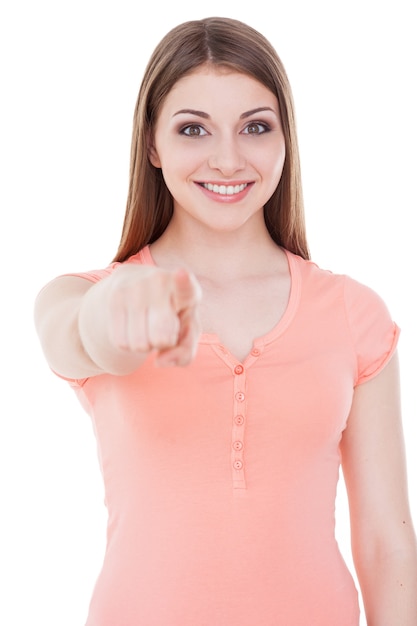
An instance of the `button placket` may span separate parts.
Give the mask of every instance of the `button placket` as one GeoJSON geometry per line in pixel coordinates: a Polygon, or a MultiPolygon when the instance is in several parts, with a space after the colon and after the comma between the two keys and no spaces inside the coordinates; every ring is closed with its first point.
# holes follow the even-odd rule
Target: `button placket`
{"type": "Polygon", "coordinates": [[[233,489],[246,489],[245,464],[245,427],[247,419],[247,368],[256,362],[262,351],[261,347],[253,348],[251,352],[245,360],[243,364],[238,362],[234,356],[221,344],[213,343],[212,348],[219,358],[226,364],[230,371],[233,378],[233,408],[232,427],[230,447],[231,452],[230,459],[233,489]]]}
{"type": "Polygon", "coordinates": [[[237,364],[233,369],[234,399],[234,416],[232,429],[231,452],[231,460],[233,487],[239,489],[246,489],[244,458],[244,431],[247,401],[246,392],[246,371],[242,364],[237,364]]]}

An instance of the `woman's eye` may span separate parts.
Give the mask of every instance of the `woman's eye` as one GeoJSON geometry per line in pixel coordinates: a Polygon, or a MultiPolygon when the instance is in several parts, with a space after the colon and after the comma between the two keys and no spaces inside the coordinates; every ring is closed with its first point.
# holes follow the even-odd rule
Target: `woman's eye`
{"type": "Polygon", "coordinates": [[[257,135],[262,134],[269,131],[270,130],[268,125],[264,123],[258,122],[251,122],[251,123],[247,125],[243,131],[244,134],[250,134],[257,135]]]}
{"type": "Polygon", "coordinates": [[[190,125],[183,127],[180,131],[181,134],[192,137],[197,137],[207,135],[207,133],[203,127],[197,124],[190,124],[190,125]]]}

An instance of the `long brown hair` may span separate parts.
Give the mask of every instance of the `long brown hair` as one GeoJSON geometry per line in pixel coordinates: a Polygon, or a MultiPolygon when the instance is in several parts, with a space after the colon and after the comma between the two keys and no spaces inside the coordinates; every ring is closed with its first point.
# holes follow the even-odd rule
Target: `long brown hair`
{"type": "Polygon", "coordinates": [[[253,77],[269,89],[278,98],[286,149],[286,155],[282,176],[277,188],[264,207],[265,222],[271,236],[277,244],[308,260],[309,252],[306,237],[298,146],[292,93],[285,70],[274,48],[259,32],[242,22],[228,18],[213,17],[200,20],[188,21],[172,29],[157,46],[146,68],[135,107],[131,150],[130,177],[126,211],[121,239],[115,261],[123,261],[160,237],[166,228],[173,214],[173,199],[163,179],[161,170],[151,164],[148,157],[148,146],[158,114],[166,96],[177,81],[204,64],[229,68],[253,77]]]}

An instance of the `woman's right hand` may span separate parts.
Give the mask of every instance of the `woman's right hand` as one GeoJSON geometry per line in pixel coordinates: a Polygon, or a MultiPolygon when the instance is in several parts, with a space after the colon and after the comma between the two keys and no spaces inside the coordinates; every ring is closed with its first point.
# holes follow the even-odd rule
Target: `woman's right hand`
{"type": "MultiPolygon", "coordinates": [[[[104,314],[108,342],[116,350],[130,354],[145,355],[154,350],[158,353],[157,362],[160,366],[177,365],[187,365],[194,356],[200,331],[197,308],[201,297],[201,288],[193,275],[184,270],[171,271],[158,268],[130,265],[121,266],[104,282],[106,287],[104,314]]],[[[80,311],[80,319],[83,314],[83,310],[87,305],[87,299],[80,311]]]]}
{"type": "Polygon", "coordinates": [[[81,277],[75,276],[59,277],[44,287],[38,296],[35,307],[35,322],[45,356],[51,368],[66,378],[84,378],[104,373],[123,375],[133,372],[152,351],[156,352],[155,364],[161,366],[188,365],[194,357],[200,332],[198,305],[201,298],[201,288],[193,275],[185,270],[172,271],[153,267],[132,264],[119,266],[111,275],[94,284],[81,277]]]}

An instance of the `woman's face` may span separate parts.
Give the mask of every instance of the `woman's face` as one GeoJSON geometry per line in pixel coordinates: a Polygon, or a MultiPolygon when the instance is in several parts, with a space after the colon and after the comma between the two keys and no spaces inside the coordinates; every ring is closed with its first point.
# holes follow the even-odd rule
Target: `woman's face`
{"type": "Polygon", "coordinates": [[[202,66],[176,83],[165,99],[157,120],[149,157],[155,167],[161,168],[167,186],[173,197],[175,218],[199,223],[210,229],[231,231],[248,224],[263,222],[263,207],[275,190],[280,180],[285,158],[285,143],[281,125],[278,102],[276,96],[262,84],[248,75],[223,69],[202,66]]]}

